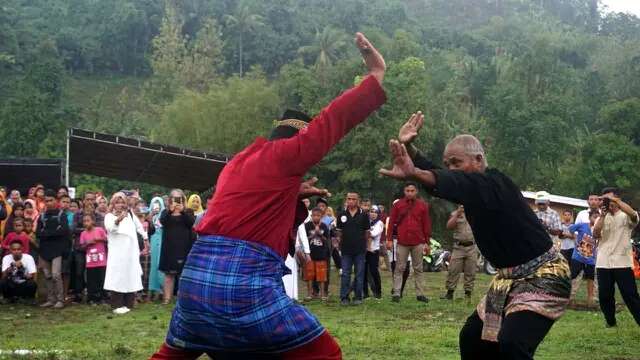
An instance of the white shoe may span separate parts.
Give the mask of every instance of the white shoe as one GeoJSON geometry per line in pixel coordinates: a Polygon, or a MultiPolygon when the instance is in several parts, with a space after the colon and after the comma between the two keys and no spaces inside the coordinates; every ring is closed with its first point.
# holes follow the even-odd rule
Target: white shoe
{"type": "Polygon", "coordinates": [[[130,310],[129,308],[125,307],[121,307],[114,310],[113,311],[114,314],[125,314],[129,312],[130,310]]]}

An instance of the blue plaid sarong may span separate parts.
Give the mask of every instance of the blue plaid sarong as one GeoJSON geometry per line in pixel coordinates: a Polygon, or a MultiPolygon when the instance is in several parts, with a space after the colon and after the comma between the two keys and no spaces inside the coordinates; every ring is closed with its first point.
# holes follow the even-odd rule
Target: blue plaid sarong
{"type": "Polygon", "coordinates": [[[206,352],[214,351],[275,353],[287,351],[311,342],[325,331],[321,324],[306,308],[297,304],[286,295],[281,276],[291,273],[280,256],[271,249],[258,243],[216,236],[201,236],[194,245],[188,257],[180,279],[178,299],[172,318],[166,340],[170,346],[206,352]]]}

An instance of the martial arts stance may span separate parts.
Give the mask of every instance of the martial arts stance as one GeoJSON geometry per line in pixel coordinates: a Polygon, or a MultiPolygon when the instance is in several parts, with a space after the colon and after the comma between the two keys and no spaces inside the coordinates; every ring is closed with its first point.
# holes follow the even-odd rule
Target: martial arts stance
{"type": "Polygon", "coordinates": [[[524,199],[518,187],[507,176],[494,169],[488,168],[482,144],[472,135],[459,135],[449,142],[444,151],[443,160],[447,170],[439,169],[421,155],[411,143],[424,123],[424,118],[421,112],[413,115],[400,131],[399,140],[391,140],[390,148],[394,158],[392,170],[381,169],[380,173],[397,179],[419,181],[435,196],[463,205],[478,246],[485,258],[499,269],[486,295],[481,301],[460,332],[460,350],[462,359],[532,359],[536,349],[554,323],[564,312],[569,301],[570,291],[569,269],[566,260],[553,248],[551,239],[524,199]]]}
{"type": "Polygon", "coordinates": [[[260,138],[236,155],[226,166],[219,177],[214,198],[209,202],[208,211],[196,229],[200,236],[190,252],[181,277],[177,303],[164,345],[151,359],[197,359],[203,352],[216,359],[342,359],[340,347],[310,312],[286,296],[282,281],[282,275],[288,272],[283,260],[290,248],[291,232],[309,215],[299,199],[311,195],[324,195],[323,191],[313,187],[313,182],[301,183],[303,175],[323,158],[349,131],[382,105],[386,99],[381,83],[385,72],[384,59],[362,34],[358,33],[355,40],[370,74],[359,85],[338,97],[312,121],[302,113],[287,111],[269,139],[260,138]]]}

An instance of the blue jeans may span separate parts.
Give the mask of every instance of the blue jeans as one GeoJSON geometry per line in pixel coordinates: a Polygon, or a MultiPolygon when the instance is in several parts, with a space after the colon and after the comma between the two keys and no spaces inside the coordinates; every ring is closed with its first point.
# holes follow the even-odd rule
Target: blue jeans
{"type": "Polygon", "coordinates": [[[362,300],[363,296],[364,267],[365,265],[365,253],[355,255],[343,254],[342,255],[342,264],[341,287],[340,294],[341,300],[348,299],[351,288],[351,274],[352,266],[355,266],[355,287],[354,291],[356,300],[362,300]]]}

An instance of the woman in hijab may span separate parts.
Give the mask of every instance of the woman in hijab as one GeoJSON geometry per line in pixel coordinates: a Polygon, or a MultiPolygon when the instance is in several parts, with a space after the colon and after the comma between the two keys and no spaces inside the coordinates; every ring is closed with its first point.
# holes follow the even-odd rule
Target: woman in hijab
{"type": "Polygon", "coordinates": [[[181,273],[188,254],[193,244],[193,232],[192,228],[195,221],[192,209],[185,207],[186,202],[186,198],[182,190],[175,189],[170,192],[169,209],[166,209],[161,213],[160,220],[163,230],[159,267],[160,271],[164,272],[165,276],[163,291],[163,304],[169,304],[171,300],[175,287],[175,282],[181,273]]]}
{"type": "Polygon", "coordinates": [[[143,289],[142,280],[142,269],[140,263],[140,252],[137,233],[146,241],[147,235],[140,222],[127,207],[127,199],[124,193],[118,192],[112,196],[110,203],[110,212],[106,214],[104,222],[107,233],[107,243],[108,249],[107,264],[104,285],[104,289],[112,291],[111,300],[111,305],[114,313],[121,314],[128,313],[135,303],[135,293],[143,289]]]}
{"type": "Polygon", "coordinates": [[[98,216],[102,218],[102,223],[97,225],[102,227],[104,225],[103,223],[104,217],[109,211],[108,200],[103,196],[99,196],[101,197],[97,197],[97,206],[95,211],[98,216]]]}
{"type": "Polygon", "coordinates": [[[40,213],[37,209],[35,200],[31,199],[26,199],[24,205],[24,217],[33,220],[33,229],[34,233],[36,231],[37,221],[40,213]]]}
{"type": "Polygon", "coordinates": [[[204,213],[204,210],[202,205],[202,201],[199,195],[195,194],[192,194],[189,198],[187,204],[188,208],[192,209],[196,217],[199,216],[204,213]]]}
{"type": "Polygon", "coordinates": [[[45,210],[45,199],[44,201],[45,193],[45,189],[43,185],[37,185],[35,190],[34,201],[35,199],[36,208],[40,214],[41,213],[45,210]]]}
{"type": "Polygon", "coordinates": [[[375,205],[371,207],[369,214],[370,222],[370,231],[369,235],[371,239],[368,243],[368,247],[365,260],[365,270],[363,291],[365,298],[368,297],[370,287],[376,299],[381,299],[382,295],[381,283],[381,279],[379,271],[379,252],[381,236],[384,230],[384,224],[380,219],[380,209],[375,205]]]}
{"type": "Polygon", "coordinates": [[[154,301],[156,296],[162,293],[164,281],[164,274],[159,269],[160,256],[162,243],[163,232],[162,225],[160,222],[160,217],[165,208],[163,199],[160,197],[155,197],[150,201],[151,217],[152,222],[155,227],[155,233],[151,236],[150,243],[150,254],[151,260],[149,273],[148,296],[150,301],[154,301]]]}

